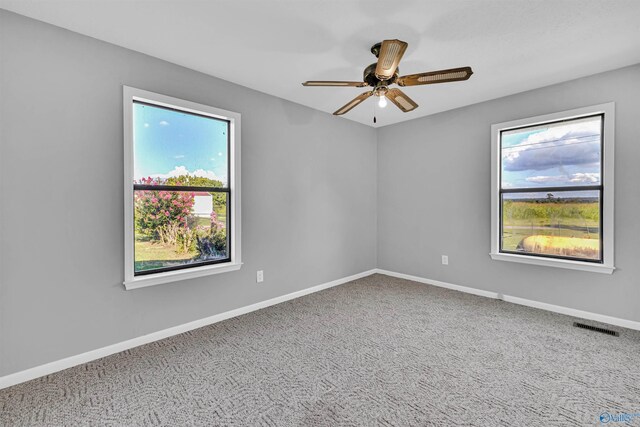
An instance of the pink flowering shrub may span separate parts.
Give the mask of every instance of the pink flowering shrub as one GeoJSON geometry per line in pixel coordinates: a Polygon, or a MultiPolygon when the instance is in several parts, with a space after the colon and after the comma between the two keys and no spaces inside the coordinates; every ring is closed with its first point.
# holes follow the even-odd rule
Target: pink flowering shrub
{"type": "MultiPolygon", "coordinates": [[[[135,212],[136,227],[140,232],[166,244],[179,246],[182,251],[189,251],[195,243],[195,232],[189,229],[190,217],[195,201],[193,192],[184,192],[145,190],[135,192],[135,212]]],[[[139,183],[146,185],[160,185],[164,183],[159,179],[149,178],[141,178],[139,183]]]]}
{"type": "MultiPolygon", "coordinates": [[[[195,192],[189,192],[150,190],[136,190],[135,195],[135,223],[136,231],[165,244],[175,246],[178,252],[185,252],[197,251],[200,258],[218,258],[227,256],[227,236],[225,223],[219,220],[216,211],[212,212],[210,216],[210,226],[199,224],[197,218],[192,214],[195,203],[195,192]]],[[[137,184],[152,186],[157,185],[187,185],[221,187],[221,182],[198,177],[181,176],[169,178],[165,181],[158,178],[142,178],[137,184]]],[[[211,198],[215,207],[226,209],[226,194],[214,193],[211,198]]]]}

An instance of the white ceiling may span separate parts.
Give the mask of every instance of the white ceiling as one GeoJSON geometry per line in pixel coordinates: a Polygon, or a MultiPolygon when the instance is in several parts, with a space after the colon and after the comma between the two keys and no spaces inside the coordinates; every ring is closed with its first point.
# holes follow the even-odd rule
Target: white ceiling
{"type": "MultiPolygon", "coordinates": [[[[379,127],[640,62],[640,0],[441,0],[437,1],[413,0],[378,1],[374,0],[215,0],[207,1],[185,0],[0,0],[2,8],[150,55],[263,92],[331,113],[364,90],[360,88],[301,87],[304,80],[361,80],[363,69],[377,59],[370,53],[370,46],[384,39],[397,38],[408,42],[409,46],[400,65],[400,75],[470,65],[475,73],[468,81],[402,89],[421,106],[411,113],[403,113],[391,104],[377,113],[379,127]]],[[[372,126],[375,99],[371,98],[342,117],[372,126]]]]}

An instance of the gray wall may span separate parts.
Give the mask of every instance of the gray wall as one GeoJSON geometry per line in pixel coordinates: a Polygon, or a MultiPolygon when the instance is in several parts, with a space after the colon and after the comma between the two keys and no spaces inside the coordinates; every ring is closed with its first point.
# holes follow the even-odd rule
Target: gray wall
{"type": "Polygon", "coordinates": [[[623,318],[640,321],[639,253],[640,169],[636,166],[640,155],[640,66],[635,66],[375,130],[162,61],[0,10],[0,375],[4,375],[374,268],[381,268],[623,318]],[[125,84],[242,113],[243,268],[236,272],[131,291],[123,290],[123,167],[121,87],[125,84]],[[616,272],[611,276],[490,260],[490,124],[610,101],[616,101],[616,272]],[[255,284],[255,271],[265,269],[265,284],[255,284]],[[440,254],[450,255],[450,266],[440,265],[440,254]]]}
{"type": "Polygon", "coordinates": [[[143,55],[0,10],[0,116],[2,120],[0,154],[0,376],[18,371],[371,269],[376,267],[376,130],[143,55]],[[242,113],[242,229],[244,265],[240,271],[130,291],[123,290],[123,187],[122,88],[124,84],[242,113]],[[255,273],[264,268],[265,283],[256,285],[255,273]]]}
{"type": "MultiPolygon", "coordinates": [[[[635,321],[640,321],[640,168],[638,164],[640,157],[640,65],[622,69],[503,98],[379,129],[378,135],[378,267],[399,272],[635,321]],[[613,275],[607,275],[490,260],[490,124],[608,102],[616,102],[615,155],[615,262],[617,269],[613,275]],[[449,255],[449,266],[441,265],[441,254],[449,255]]],[[[458,90],[465,90],[461,83],[458,90]]]]}

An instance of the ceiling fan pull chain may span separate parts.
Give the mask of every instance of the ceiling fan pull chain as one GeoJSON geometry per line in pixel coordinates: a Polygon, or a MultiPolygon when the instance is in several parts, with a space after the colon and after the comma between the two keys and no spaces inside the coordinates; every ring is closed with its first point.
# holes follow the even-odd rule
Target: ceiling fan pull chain
{"type": "Polygon", "coordinates": [[[376,124],[377,122],[376,117],[376,113],[375,109],[376,107],[375,103],[371,104],[373,105],[373,123],[376,124]]]}

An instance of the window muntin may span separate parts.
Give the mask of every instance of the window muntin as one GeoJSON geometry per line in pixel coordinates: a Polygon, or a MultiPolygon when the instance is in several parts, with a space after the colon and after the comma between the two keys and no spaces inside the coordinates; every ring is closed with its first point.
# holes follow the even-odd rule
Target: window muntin
{"type": "Polygon", "coordinates": [[[505,253],[591,262],[603,263],[603,221],[602,206],[603,190],[602,179],[603,163],[602,159],[604,114],[595,114],[590,116],[500,130],[499,251],[505,253]]]}

